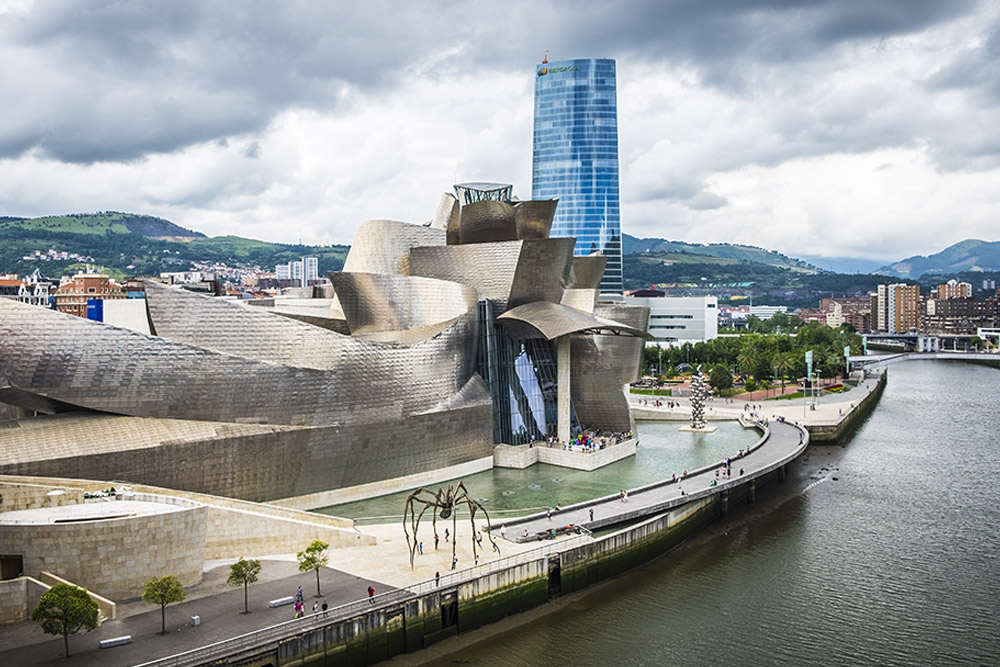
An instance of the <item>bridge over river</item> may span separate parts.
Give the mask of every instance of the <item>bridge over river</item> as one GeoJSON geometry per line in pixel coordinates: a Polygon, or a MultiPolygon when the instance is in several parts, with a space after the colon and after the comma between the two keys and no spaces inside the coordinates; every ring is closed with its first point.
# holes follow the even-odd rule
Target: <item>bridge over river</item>
{"type": "Polygon", "coordinates": [[[972,352],[960,352],[954,351],[942,352],[906,352],[877,355],[854,356],[850,357],[851,363],[854,367],[868,369],[880,368],[895,363],[904,361],[930,359],[942,360],[989,361],[1000,364],[1000,354],[994,353],[972,352]]]}

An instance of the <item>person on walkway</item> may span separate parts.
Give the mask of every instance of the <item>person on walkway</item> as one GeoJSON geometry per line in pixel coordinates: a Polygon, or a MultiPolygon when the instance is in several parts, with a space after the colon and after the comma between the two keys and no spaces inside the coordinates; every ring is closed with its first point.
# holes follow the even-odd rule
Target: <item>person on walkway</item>
{"type": "Polygon", "coordinates": [[[303,597],[303,590],[301,586],[299,586],[296,595],[296,601],[298,602],[302,602],[304,598],[303,597]]]}
{"type": "Polygon", "coordinates": [[[740,468],[739,473],[740,476],[743,476],[744,474],[744,469],[742,468],[740,468]]]}
{"type": "Polygon", "coordinates": [[[439,545],[439,535],[435,532],[434,539],[434,546],[435,550],[437,550],[439,545]]]}
{"type": "Polygon", "coordinates": [[[326,600],[324,600],[321,606],[322,612],[325,618],[328,614],[328,604],[326,600]]]}
{"type": "Polygon", "coordinates": [[[546,512],[547,520],[551,521],[552,512],[550,507],[546,512]]]}
{"type": "Polygon", "coordinates": [[[592,523],[594,519],[594,510],[592,506],[589,510],[589,518],[592,523]]]}
{"type": "Polygon", "coordinates": [[[501,525],[500,530],[500,534],[501,538],[505,538],[506,531],[505,526],[506,525],[501,525]]]}
{"type": "Polygon", "coordinates": [[[436,573],[435,571],[435,586],[438,587],[440,583],[440,574],[438,570],[436,573]]]}
{"type": "Polygon", "coordinates": [[[628,494],[627,490],[623,490],[623,494],[622,501],[624,503],[628,503],[628,494]]]}
{"type": "Polygon", "coordinates": [[[319,602],[314,602],[314,603],[312,611],[313,614],[318,614],[319,612],[319,602]]]}
{"type": "Polygon", "coordinates": [[[449,541],[449,535],[450,537],[449,529],[446,528],[444,532],[444,540],[447,544],[449,541]]]}
{"type": "Polygon", "coordinates": [[[418,551],[421,556],[423,553],[423,545],[421,540],[418,544],[418,551]]]}
{"type": "Polygon", "coordinates": [[[368,588],[368,597],[371,604],[375,604],[374,597],[375,591],[374,587],[370,585],[368,588]]]}
{"type": "Polygon", "coordinates": [[[457,565],[458,560],[457,555],[454,555],[453,558],[451,568],[453,570],[455,570],[457,565]]]}

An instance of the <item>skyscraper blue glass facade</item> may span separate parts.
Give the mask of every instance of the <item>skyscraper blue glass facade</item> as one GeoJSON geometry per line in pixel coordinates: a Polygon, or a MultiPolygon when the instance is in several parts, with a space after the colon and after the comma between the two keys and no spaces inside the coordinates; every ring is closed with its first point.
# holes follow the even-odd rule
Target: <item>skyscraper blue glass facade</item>
{"type": "Polygon", "coordinates": [[[598,250],[608,259],[600,287],[602,292],[622,293],[622,282],[616,82],[616,62],[611,59],[574,59],[540,64],[536,67],[534,111],[532,199],[558,198],[559,202],[550,236],[577,237],[574,255],[588,255],[598,250]]]}

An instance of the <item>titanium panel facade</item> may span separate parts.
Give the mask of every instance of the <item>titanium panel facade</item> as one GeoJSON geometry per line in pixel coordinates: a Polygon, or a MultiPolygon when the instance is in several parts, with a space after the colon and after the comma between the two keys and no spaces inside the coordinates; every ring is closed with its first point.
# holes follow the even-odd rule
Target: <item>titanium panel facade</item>
{"type": "Polygon", "coordinates": [[[616,77],[616,63],[610,59],[574,59],[538,64],[535,73],[532,191],[532,200],[558,198],[560,203],[552,225],[551,236],[576,237],[575,254],[579,256],[599,252],[607,257],[608,261],[601,284],[601,291],[620,294],[622,290],[622,254],[621,250],[616,77]]]}
{"type": "Polygon", "coordinates": [[[410,273],[408,264],[410,249],[417,246],[433,246],[446,244],[448,232],[438,229],[389,220],[370,220],[361,224],[350,249],[343,268],[344,272],[358,272],[406,275],[410,273]]]}

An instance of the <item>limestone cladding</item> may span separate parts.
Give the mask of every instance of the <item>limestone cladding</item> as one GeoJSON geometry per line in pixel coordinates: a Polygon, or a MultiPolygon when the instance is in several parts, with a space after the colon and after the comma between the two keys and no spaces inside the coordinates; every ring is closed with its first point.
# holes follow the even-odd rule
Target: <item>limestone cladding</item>
{"type": "MultiPolygon", "coordinates": [[[[376,538],[354,531],[352,520],[235,499],[141,485],[131,485],[129,497],[154,499],[159,502],[200,503],[207,508],[204,536],[204,558],[210,560],[295,552],[317,539],[327,542],[333,548],[373,545],[376,538]]],[[[54,499],[81,498],[84,491],[94,491],[111,487],[112,483],[54,478],[0,476],[0,509],[7,511],[52,506],[54,499]],[[46,494],[53,489],[63,490],[65,494],[53,497],[46,494]]]]}
{"type": "Polygon", "coordinates": [[[44,569],[112,599],[125,599],[141,596],[144,583],[152,577],[173,574],[186,586],[201,582],[205,553],[207,510],[206,506],[189,503],[187,507],[179,507],[174,511],[101,520],[37,524],[6,524],[0,532],[0,553],[23,556],[25,575],[38,577],[44,569]]]}

